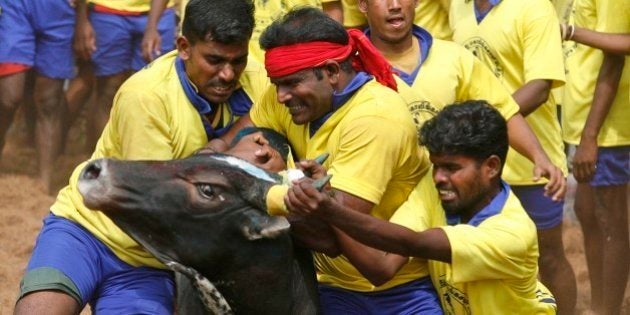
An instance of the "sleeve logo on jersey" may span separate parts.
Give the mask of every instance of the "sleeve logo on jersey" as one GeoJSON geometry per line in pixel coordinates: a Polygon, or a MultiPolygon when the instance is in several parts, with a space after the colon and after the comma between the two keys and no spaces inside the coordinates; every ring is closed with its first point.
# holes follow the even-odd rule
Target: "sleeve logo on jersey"
{"type": "Polygon", "coordinates": [[[464,47],[470,51],[485,64],[487,65],[497,78],[502,79],[504,72],[504,70],[498,59],[488,43],[484,39],[480,37],[474,37],[464,42],[464,47]]]}
{"type": "Polygon", "coordinates": [[[446,279],[446,275],[442,274],[439,278],[439,287],[438,292],[440,292],[442,301],[442,305],[444,308],[444,314],[472,314],[469,303],[468,296],[463,292],[459,289],[449,283],[446,279]]]}

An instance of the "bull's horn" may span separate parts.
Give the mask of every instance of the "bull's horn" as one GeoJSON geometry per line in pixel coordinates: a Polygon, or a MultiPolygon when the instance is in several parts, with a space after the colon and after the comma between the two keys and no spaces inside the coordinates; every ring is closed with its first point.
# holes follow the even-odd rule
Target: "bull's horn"
{"type": "Polygon", "coordinates": [[[331,179],[332,175],[327,175],[323,177],[316,180],[311,185],[319,191],[322,191],[323,189],[331,179]]]}
{"type": "Polygon", "coordinates": [[[260,239],[265,238],[275,238],[281,235],[289,232],[290,226],[289,222],[285,217],[279,216],[272,216],[270,217],[265,217],[264,219],[251,222],[251,224],[245,224],[242,230],[244,235],[247,239],[251,241],[260,239]]]}

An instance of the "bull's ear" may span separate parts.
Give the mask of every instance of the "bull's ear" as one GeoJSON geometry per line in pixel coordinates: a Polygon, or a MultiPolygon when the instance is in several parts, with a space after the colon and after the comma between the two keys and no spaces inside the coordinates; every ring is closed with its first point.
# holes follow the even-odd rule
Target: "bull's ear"
{"type": "Polygon", "coordinates": [[[249,217],[250,220],[243,225],[242,232],[246,239],[251,240],[257,240],[263,238],[274,238],[286,233],[289,233],[290,225],[285,217],[260,215],[255,217],[249,217]]]}

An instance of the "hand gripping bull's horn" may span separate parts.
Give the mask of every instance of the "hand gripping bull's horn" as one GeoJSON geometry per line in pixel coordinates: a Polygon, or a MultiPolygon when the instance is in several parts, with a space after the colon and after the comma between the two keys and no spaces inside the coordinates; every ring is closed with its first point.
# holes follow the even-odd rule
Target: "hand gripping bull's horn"
{"type": "Polygon", "coordinates": [[[312,183],[312,186],[321,192],[328,183],[332,177],[332,175],[327,175],[325,176],[320,178],[316,180],[312,183]]]}

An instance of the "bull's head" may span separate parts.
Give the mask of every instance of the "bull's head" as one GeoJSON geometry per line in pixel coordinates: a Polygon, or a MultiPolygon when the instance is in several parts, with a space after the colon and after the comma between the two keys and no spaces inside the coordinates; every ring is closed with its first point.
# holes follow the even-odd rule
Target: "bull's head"
{"type": "Polygon", "coordinates": [[[84,168],[79,180],[79,189],[84,198],[85,205],[93,209],[100,209],[125,231],[163,262],[176,261],[189,266],[207,265],[209,261],[219,264],[231,263],[222,260],[226,251],[234,251],[230,246],[243,246],[239,239],[248,241],[278,237],[288,237],[289,223],[282,217],[271,217],[266,213],[265,199],[268,189],[279,182],[279,177],[242,160],[230,156],[215,154],[193,156],[185,159],[161,162],[153,161],[121,161],[106,159],[92,161],[84,168]]]}

